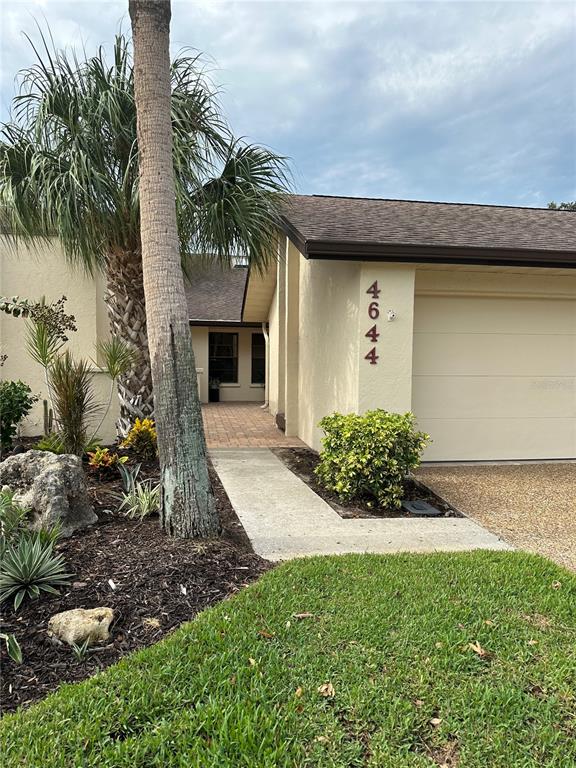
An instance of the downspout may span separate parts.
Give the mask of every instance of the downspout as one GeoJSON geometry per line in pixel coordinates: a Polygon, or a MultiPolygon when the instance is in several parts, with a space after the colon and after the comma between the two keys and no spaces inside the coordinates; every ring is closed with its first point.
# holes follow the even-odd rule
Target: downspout
{"type": "Polygon", "coordinates": [[[266,362],[265,369],[265,399],[263,405],[260,407],[263,409],[268,408],[269,404],[269,394],[268,390],[269,386],[269,375],[270,357],[269,336],[267,326],[267,322],[262,322],[262,332],[264,336],[265,340],[265,358],[266,362]]]}

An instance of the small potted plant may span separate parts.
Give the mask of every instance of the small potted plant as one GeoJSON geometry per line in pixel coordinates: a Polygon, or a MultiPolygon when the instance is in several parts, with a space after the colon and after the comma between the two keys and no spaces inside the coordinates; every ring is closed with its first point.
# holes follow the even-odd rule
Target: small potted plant
{"type": "Polygon", "coordinates": [[[211,378],[209,381],[209,402],[220,402],[220,380],[216,378],[211,378]]]}

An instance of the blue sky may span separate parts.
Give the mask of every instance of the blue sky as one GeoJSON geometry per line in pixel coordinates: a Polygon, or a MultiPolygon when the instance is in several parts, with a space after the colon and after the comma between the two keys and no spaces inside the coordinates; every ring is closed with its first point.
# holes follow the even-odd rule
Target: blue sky
{"type": "MultiPolygon", "coordinates": [[[[466,2],[401,2],[273,0],[222,2],[215,0],[173,0],[172,49],[190,46],[206,53],[213,63],[213,78],[224,88],[223,104],[235,132],[290,156],[298,192],[540,206],[551,200],[576,200],[576,3],[553,0],[534,2],[466,2]]],[[[128,1],[93,2],[50,0],[1,0],[0,110],[5,121],[14,89],[14,74],[33,60],[23,32],[37,38],[34,19],[50,25],[57,46],[84,45],[89,52],[109,43],[120,27],[129,32],[128,1]]]]}

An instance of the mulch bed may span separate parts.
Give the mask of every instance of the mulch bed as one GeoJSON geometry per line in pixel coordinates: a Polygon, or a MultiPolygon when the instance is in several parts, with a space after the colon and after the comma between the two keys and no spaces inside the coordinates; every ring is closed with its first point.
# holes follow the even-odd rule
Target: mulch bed
{"type": "MultiPolygon", "coordinates": [[[[63,588],[58,596],[47,595],[37,601],[27,602],[14,614],[11,604],[3,607],[0,631],[15,634],[21,646],[24,659],[22,665],[16,666],[8,657],[3,644],[0,651],[2,664],[0,709],[5,712],[41,699],[63,683],[81,680],[114,663],[128,653],[157,642],[183,622],[190,620],[200,611],[234,594],[273,566],[255,554],[215,472],[210,470],[223,527],[222,539],[213,541],[172,540],[161,531],[157,516],[140,522],[114,514],[119,502],[113,496],[121,490],[120,479],[102,480],[89,476],[89,488],[99,520],[95,526],[78,532],[58,545],[74,578],[70,587],[63,588]],[[108,645],[92,647],[84,660],[77,660],[68,645],[57,645],[47,636],[46,629],[49,618],[56,613],[74,608],[111,607],[116,612],[108,645]]],[[[143,478],[157,473],[157,465],[149,464],[141,472],[143,478]]]]}
{"type": "MultiPolygon", "coordinates": [[[[319,461],[319,455],[309,448],[275,448],[271,449],[277,457],[283,461],[285,465],[323,499],[343,518],[392,518],[401,517],[421,520],[421,516],[411,514],[401,509],[386,509],[369,506],[371,500],[367,499],[344,503],[337,495],[323,487],[315,476],[314,471],[319,461]]],[[[403,499],[412,501],[419,500],[425,501],[443,512],[440,517],[462,517],[458,511],[454,510],[441,498],[420,482],[414,478],[410,478],[405,482],[403,499]]]]}

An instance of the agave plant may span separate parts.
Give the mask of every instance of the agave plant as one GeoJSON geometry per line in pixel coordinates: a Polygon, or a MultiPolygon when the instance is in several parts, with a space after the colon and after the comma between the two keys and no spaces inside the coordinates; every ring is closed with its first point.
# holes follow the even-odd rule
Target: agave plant
{"type": "Polygon", "coordinates": [[[67,573],[65,563],[61,554],[54,553],[53,540],[41,532],[31,532],[20,536],[16,544],[6,548],[0,561],[0,603],[12,599],[16,611],[25,598],[38,598],[42,592],[58,594],[56,587],[68,584],[72,574],[67,573]]]}

